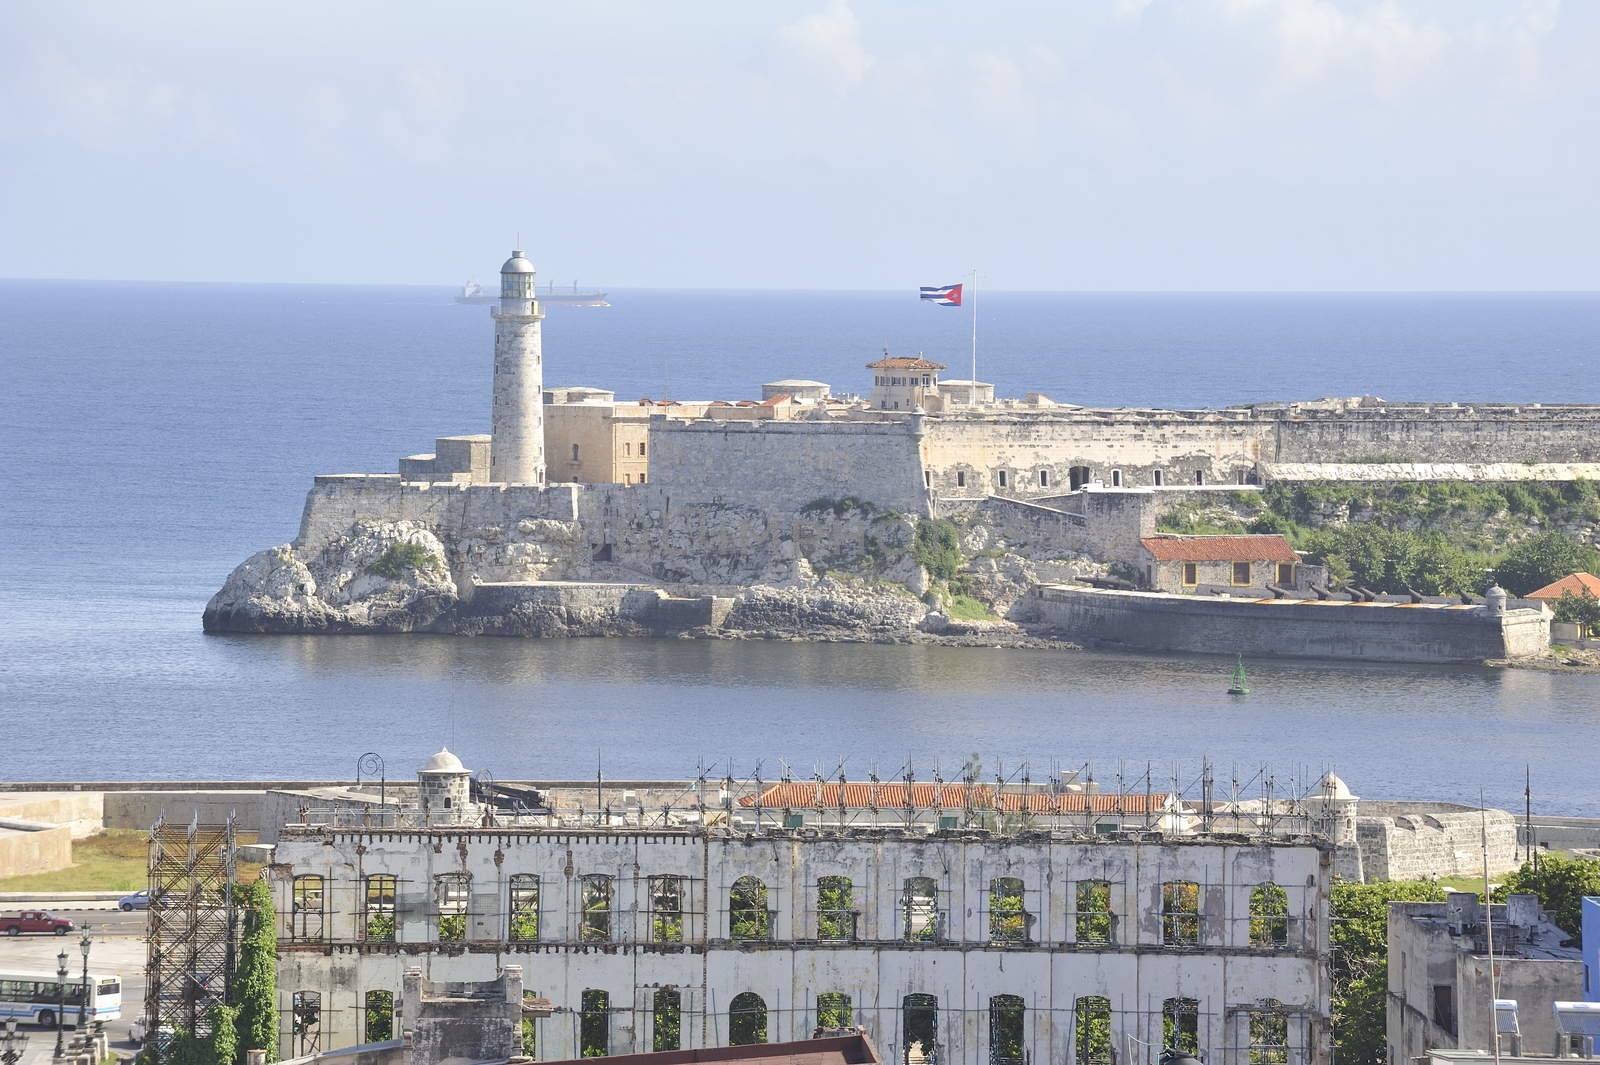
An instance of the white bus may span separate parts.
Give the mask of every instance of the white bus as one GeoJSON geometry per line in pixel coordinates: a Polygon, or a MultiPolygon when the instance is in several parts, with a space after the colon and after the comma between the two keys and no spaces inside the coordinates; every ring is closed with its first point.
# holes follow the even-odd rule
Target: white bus
{"type": "Polygon", "coordinates": [[[81,1003],[87,1021],[112,1021],[121,1017],[121,980],[117,975],[88,975],[88,1001],[84,1003],[84,978],[76,973],[67,979],[65,990],[65,1009],[62,1013],[63,987],[55,974],[0,971],[0,1020],[9,1019],[51,1027],[56,1025],[58,1012],[63,1025],[76,1026],[81,1003]]]}

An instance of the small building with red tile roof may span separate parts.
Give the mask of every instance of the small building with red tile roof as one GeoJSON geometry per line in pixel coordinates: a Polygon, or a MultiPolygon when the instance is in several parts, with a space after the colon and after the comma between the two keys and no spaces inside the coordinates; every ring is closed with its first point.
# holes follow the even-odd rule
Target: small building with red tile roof
{"type": "Polygon", "coordinates": [[[1284,537],[1276,534],[1200,536],[1160,535],[1140,538],[1145,585],[1152,590],[1176,593],[1192,593],[1202,589],[1251,590],[1265,594],[1269,584],[1294,591],[1304,586],[1307,580],[1322,576],[1322,567],[1307,567],[1284,537]]]}
{"type": "Polygon", "coordinates": [[[1600,578],[1587,572],[1579,570],[1528,594],[1523,598],[1540,600],[1559,601],[1563,596],[1568,594],[1579,597],[1588,596],[1600,598],[1600,578]]]}
{"type": "Polygon", "coordinates": [[[939,394],[939,372],[945,369],[944,365],[921,357],[890,356],[886,350],[883,357],[866,365],[874,374],[872,391],[869,398],[870,406],[877,410],[910,411],[916,409],[928,409],[930,397],[936,401],[939,394]]]}

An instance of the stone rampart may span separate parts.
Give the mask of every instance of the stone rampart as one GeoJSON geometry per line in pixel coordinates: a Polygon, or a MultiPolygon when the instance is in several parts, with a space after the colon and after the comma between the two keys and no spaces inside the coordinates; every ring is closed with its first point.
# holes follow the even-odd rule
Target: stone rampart
{"type": "Polygon", "coordinates": [[[1235,599],[1051,585],[1036,590],[1034,607],[1040,621],[1068,638],[1091,644],[1132,650],[1207,653],[1420,662],[1478,661],[1536,654],[1548,646],[1548,615],[1538,610],[1513,610],[1494,618],[1479,607],[1235,599]]]}
{"type": "Polygon", "coordinates": [[[657,416],[650,421],[650,479],[677,500],[719,502],[753,507],[772,513],[793,513],[814,500],[852,498],[873,504],[879,509],[925,515],[928,507],[918,429],[920,416],[894,420],[764,421],[681,420],[657,416]]]}
{"type": "Polygon", "coordinates": [[[1600,463],[1520,463],[1500,462],[1478,463],[1360,463],[1311,462],[1307,463],[1265,463],[1258,469],[1262,482],[1303,481],[1363,482],[1536,482],[1559,483],[1581,480],[1600,481],[1600,463]]]}
{"type": "Polygon", "coordinates": [[[1516,820],[1512,814],[1501,810],[1481,811],[1449,803],[1379,802],[1361,801],[1357,821],[1357,838],[1365,881],[1401,880],[1483,874],[1484,836],[1487,832],[1489,875],[1499,875],[1518,868],[1516,820]]]}
{"type": "Polygon", "coordinates": [[[402,482],[398,475],[373,474],[317,475],[305,505],[296,545],[311,550],[347,533],[358,521],[394,522],[408,520],[439,528],[459,530],[516,528],[520,521],[576,521],[579,497],[584,488],[570,483],[549,486],[402,482]]]}
{"type": "Polygon", "coordinates": [[[1291,407],[1275,411],[1253,408],[1270,419],[1273,429],[1270,453],[1263,457],[1272,462],[1350,462],[1378,456],[1397,456],[1399,461],[1430,463],[1563,463],[1600,461],[1600,405],[1413,405],[1388,404],[1328,411],[1291,407]]]}

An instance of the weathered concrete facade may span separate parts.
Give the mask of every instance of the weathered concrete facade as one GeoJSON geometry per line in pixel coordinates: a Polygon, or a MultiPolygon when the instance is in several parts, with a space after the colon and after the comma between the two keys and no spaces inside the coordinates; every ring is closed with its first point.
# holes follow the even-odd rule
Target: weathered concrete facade
{"type": "Polygon", "coordinates": [[[398,831],[290,830],[277,843],[272,874],[283,919],[279,988],[284,999],[308,989],[322,995],[324,1047],[359,1043],[365,992],[398,988],[405,968],[421,963],[434,980],[486,979],[502,964],[522,961],[532,989],[554,1000],[559,1012],[540,1023],[539,1058],[578,1057],[578,1012],[585,989],[607,992],[609,1044],[614,1053],[650,1048],[655,990],[669,986],[680,993],[685,1046],[725,1044],[732,998],[750,991],[765,1003],[768,1039],[804,1038],[817,1022],[817,995],[841,991],[876,1042],[900,1056],[907,995],[934,996],[941,1061],[987,1062],[991,999],[1012,994],[1024,1002],[1024,1041],[1034,1061],[1074,1061],[1074,1006],[1082,998],[1108,998],[1113,1035],[1158,1042],[1167,1000],[1193,999],[1200,1048],[1217,1063],[1248,1062],[1251,1012],[1271,1011],[1287,1018],[1288,1062],[1326,1061],[1328,849],[1314,842],[1055,838],[1047,834],[998,838],[962,833],[733,831],[642,829],[398,831]],[[1198,938],[1189,947],[1164,944],[1163,883],[1199,884],[1198,938]],[[991,933],[990,886],[998,877],[1017,877],[1028,916],[1026,940],[998,943],[991,933]],[[1092,880],[1110,884],[1114,933],[1110,943],[1088,942],[1076,932],[1077,885],[1092,880]],[[729,891],[745,876],[765,885],[770,932],[755,941],[735,939],[729,891]],[[838,876],[849,878],[853,929],[848,940],[827,942],[819,932],[818,880],[838,876]],[[1251,939],[1251,893],[1262,884],[1279,884],[1289,898],[1284,941],[1265,946],[1251,939]],[[378,874],[397,877],[393,942],[370,942],[364,931],[366,886],[378,874]],[[923,941],[906,928],[905,882],[916,876],[937,883],[938,937],[923,941]],[[440,876],[471,885],[467,930],[460,942],[440,943],[440,876]],[[650,877],[682,877],[681,938],[663,943],[650,877]],[[510,920],[512,876],[536,878],[538,924],[535,940],[514,939],[510,920]],[[604,938],[586,932],[585,877],[605,877],[610,892],[604,938]],[[295,909],[296,887],[318,876],[319,910],[295,909]]]}

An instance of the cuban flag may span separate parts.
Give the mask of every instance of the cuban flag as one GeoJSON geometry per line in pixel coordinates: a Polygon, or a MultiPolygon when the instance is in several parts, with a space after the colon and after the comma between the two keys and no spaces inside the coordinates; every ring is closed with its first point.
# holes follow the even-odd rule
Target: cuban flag
{"type": "Polygon", "coordinates": [[[930,301],[939,306],[961,306],[963,284],[956,284],[940,287],[920,287],[920,299],[924,301],[930,301]]]}

